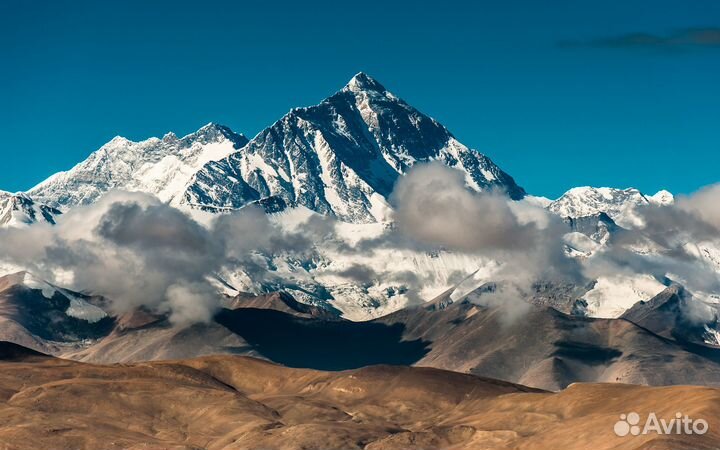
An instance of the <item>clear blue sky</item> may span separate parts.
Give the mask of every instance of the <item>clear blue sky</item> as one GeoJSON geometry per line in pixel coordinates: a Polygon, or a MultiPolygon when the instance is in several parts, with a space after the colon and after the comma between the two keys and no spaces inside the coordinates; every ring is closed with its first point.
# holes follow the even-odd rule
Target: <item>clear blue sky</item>
{"type": "Polygon", "coordinates": [[[0,190],[25,190],[54,172],[70,167],[117,134],[137,140],[173,131],[182,136],[213,120],[251,136],[294,107],[314,104],[343,86],[358,70],[369,73],[402,98],[445,124],[461,141],[489,155],[531,193],[555,197],[575,185],[634,186],[651,193],[661,188],[685,193],[720,180],[720,2],[715,0],[663,0],[433,1],[196,1],[66,1],[2,0],[0,10],[0,190]]]}

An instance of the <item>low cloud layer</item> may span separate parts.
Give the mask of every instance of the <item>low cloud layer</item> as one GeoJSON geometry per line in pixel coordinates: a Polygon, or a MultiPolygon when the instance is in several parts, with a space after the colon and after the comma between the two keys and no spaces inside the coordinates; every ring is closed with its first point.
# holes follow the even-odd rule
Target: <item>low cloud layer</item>
{"type": "Polygon", "coordinates": [[[543,209],[525,202],[514,202],[502,193],[493,191],[478,193],[469,189],[461,172],[438,163],[419,165],[399,181],[393,193],[392,201],[396,209],[394,219],[399,233],[419,243],[449,250],[487,256],[504,263],[499,278],[517,281],[523,279],[527,283],[545,277],[576,280],[580,278],[580,268],[576,262],[565,255],[562,245],[562,237],[567,230],[566,226],[555,216],[543,209]]]}
{"type": "Polygon", "coordinates": [[[394,218],[400,232],[417,241],[444,247],[451,250],[475,252],[482,250],[506,249],[510,250],[527,249],[535,244],[537,228],[532,224],[522,223],[510,208],[507,197],[499,193],[491,192],[480,194],[471,191],[465,186],[464,173],[437,163],[418,166],[407,175],[398,181],[391,199],[396,208],[394,218]]]}
{"type": "Polygon", "coordinates": [[[720,28],[714,27],[706,28],[691,28],[679,30],[668,34],[656,34],[639,32],[635,33],[629,33],[597,39],[582,41],[559,41],[559,47],[578,47],[632,49],[667,49],[700,48],[720,49],[720,28]]]}
{"type": "Polygon", "coordinates": [[[564,283],[584,283],[581,264],[565,254],[562,238],[568,228],[558,217],[539,207],[528,202],[514,202],[502,192],[488,191],[478,193],[468,188],[462,172],[437,163],[416,166],[398,182],[390,201],[394,207],[395,232],[384,235],[385,245],[408,246],[417,250],[458,252],[497,262],[491,280],[501,283],[496,291],[479,296],[475,301],[490,306],[508,310],[504,317],[514,320],[526,313],[528,304],[519,300],[528,298],[538,280],[553,280],[564,283]]]}
{"type": "Polygon", "coordinates": [[[219,217],[210,228],[203,227],[187,215],[149,195],[137,193],[112,192],[95,204],[76,208],[64,215],[56,226],[38,224],[27,228],[0,230],[0,248],[5,259],[66,287],[93,292],[110,298],[115,313],[127,312],[141,305],[169,314],[172,322],[181,323],[209,320],[219,304],[219,294],[209,281],[229,260],[255,270],[256,275],[262,275],[262,266],[252,264],[252,252],[257,251],[271,252],[281,249],[301,251],[311,246],[310,236],[284,232],[273,225],[259,208],[249,207],[233,214],[219,217]]]}
{"type": "Polygon", "coordinates": [[[385,283],[394,294],[403,294],[414,304],[431,299],[418,295],[425,286],[452,285],[468,279],[475,266],[462,272],[442,273],[378,265],[372,255],[399,253],[437,255],[446,252],[466,256],[471,264],[490,261],[487,278],[498,283],[498,290],[481,295],[475,300],[488,306],[508,308],[508,319],[515,320],[527,310],[524,302],[539,280],[582,286],[601,276],[649,274],[664,282],[667,278],[683,283],[691,291],[720,293],[719,270],[704,257],[702,242],[720,241],[720,185],[708,187],[690,196],[678,196],[674,206],[648,206],[637,211],[643,227],[618,233],[610,245],[586,259],[570,258],[565,250],[564,235],[570,231],[560,218],[533,204],[513,201],[501,192],[476,192],[468,188],[463,173],[438,163],[418,165],[398,181],[391,198],[393,225],[373,237],[367,237],[351,242],[340,236],[336,220],[311,213],[292,225],[271,220],[259,207],[248,207],[231,214],[217,216],[208,226],[200,225],[187,214],[143,193],[112,192],[93,205],[75,208],[61,217],[56,226],[38,224],[22,229],[0,229],[0,252],[4,259],[61,286],[107,296],[117,314],[143,306],[168,314],[175,324],[210,320],[220,303],[220,295],[211,280],[225,270],[240,271],[250,280],[281,288],[297,281],[281,279],[273,269],[273,256],[281,255],[280,261],[301,262],[312,273],[368,288],[385,283]],[[351,263],[335,268],[326,265],[316,243],[343,256],[342,260],[351,263]],[[649,253],[630,250],[643,247],[653,248],[649,253]]]}
{"type": "MultiPolygon", "coordinates": [[[[717,265],[720,261],[712,262],[712,248],[719,248],[720,236],[720,184],[708,187],[688,196],[678,196],[674,205],[664,206],[650,205],[637,211],[643,225],[637,229],[622,232],[613,238],[612,244],[583,260],[568,257],[564,250],[563,237],[569,230],[566,225],[545,210],[522,202],[512,202],[500,193],[492,192],[478,194],[466,188],[462,173],[438,164],[430,164],[414,169],[400,181],[393,195],[396,226],[403,238],[450,250],[486,256],[501,263],[493,281],[504,283],[494,294],[477,297],[490,306],[509,305],[515,318],[522,309],[509,299],[527,298],[533,283],[542,280],[579,285],[601,277],[650,275],[664,283],[679,282],[695,293],[720,293],[720,278],[717,265]]],[[[697,308],[698,302],[689,302],[685,306],[697,308]]]]}

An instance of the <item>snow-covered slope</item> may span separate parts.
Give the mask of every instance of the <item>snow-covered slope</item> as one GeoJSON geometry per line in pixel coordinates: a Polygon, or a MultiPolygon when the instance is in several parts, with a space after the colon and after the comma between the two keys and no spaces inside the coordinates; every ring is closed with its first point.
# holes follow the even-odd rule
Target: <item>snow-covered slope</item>
{"type": "Polygon", "coordinates": [[[587,315],[592,317],[607,318],[618,318],[627,310],[640,301],[647,301],[666,289],[665,285],[648,275],[618,275],[611,277],[600,277],[593,288],[582,297],[587,303],[587,315]]]}
{"type": "Polygon", "coordinates": [[[54,224],[56,216],[62,213],[55,208],[37,202],[26,194],[20,193],[14,194],[0,190],[0,227],[15,227],[26,226],[35,223],[47,223],[54,224]]]}
{"type": "Polygon", "coordinates": [[[85,160],[68,171],[56,174],[27,192],[35,199],[56,207],[63,208],[92,203],[109,190],[116,189],[147,192],[156,195],[165,201],[171,201],[186,188],[188,182],[198,169],[209,162],[222,159],[247,143],[247,139],[243,135],[235,133],[226,127],[212,123],[180,139],[172,133],[166,134],[162,139],[152,138],[139,142],[133,142],[121,137],[116,137],[92,154],[85,160]]]}
{"type": "Polygon", "coordinates": [[[209,163],[197,173],[184,195],[182,202],[206,210],[224,210],[238,208],[256,200],[274,195],[322,214],[332,214],[344,221],[356,223],[383,221],[389,196],[397,178],[418,162],[438,160],[465,172],[467,184],[475,190],[497,188],[505,191],[514,199],[521,199],[526,193],[511,178],[484,155],[463,145],[443,126],[398,98],[369,76],[360,72],[342,90],[315,106],[294,109],[274,124],[258,134],[248,145],[223,160],[209,163]]]}
{"type": "Polygon", "coordinates": [[[596,215],[604,212],[622,227],[631,228],[638,224],[638,219],[634,212],[637,207],[652,204],[671,204],[673,200],[673,195],[666,191],[661,191],[652,196],[648,196],[633,188],[626,189],[583,187],[577,187],[570,190],[547,206],[549,210],[563,217],[577,218],[596,215]]]}

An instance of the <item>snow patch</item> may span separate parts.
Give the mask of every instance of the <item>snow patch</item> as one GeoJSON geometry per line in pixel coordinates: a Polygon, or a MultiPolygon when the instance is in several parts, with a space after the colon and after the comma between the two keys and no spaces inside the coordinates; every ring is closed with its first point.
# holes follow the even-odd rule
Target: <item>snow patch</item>
{"type": "Polygon", "coordinates": [[[588,302],[587,312],[590,317],[603,318],[617,318],[639,301],[647,301],[663,291],[667,287],[649,275],[641,275],[631,276],[619,275],[611,277],[600,277],[592,290],[586,293],[582,298],[588,302]]]}

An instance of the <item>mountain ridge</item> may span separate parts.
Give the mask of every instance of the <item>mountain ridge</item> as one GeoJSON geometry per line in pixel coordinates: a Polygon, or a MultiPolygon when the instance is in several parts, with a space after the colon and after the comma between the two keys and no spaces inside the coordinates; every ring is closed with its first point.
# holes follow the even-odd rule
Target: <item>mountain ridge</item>
{"type": "Polygon", "coordinates": [[[167,133],[162,138],[154,137],[136,142],[120,136],[115,137],[69,170],[57,173],[27,191],[28,196],[57,208],[68,208],[92,203],[109,191],[115,189],[141,191],[156,195],[164,201],[173,201],[177,191],[181,190],[198,167],[213,159],[218,159],[247,143],[247,138],[221,125],[212,122],[179,139],[174,133],[167,133]]]}
{"type": "Polygon", "coordinates": [[[462,144],[440,123],[409,105],[367,74],[359,72],[341,89],[316,105],[294,108],[250,140],[227,127],[212,123],[180,139],[172,133],[136,142],[117,136],[69,170],[55,174],[29,190],[27,194],[38,201],[60,209],[91,203],[110,190],[117,189],[147,192],[178,206],[215,211],[238,209],[248,204],[272,197],[350,222],[375,222],[384,220],[389,206],[389,196],[397,179],[416,163],[437,160],[465,172],[468,186],[475,190],[500,189],[515,199],[523,198],[526,192],[485,155],[462,144]]]}
{"type": "Polygon", "coordinates": [[[639,221],[635,211],[638,207],[652,205],[668,205],[674,203],[674,196],[669,192],[663,189],[652,195],[648,195],[635,188],[627,188],[623,189],[604,187],[581,186],[570,189],[547,206],[548,210],[564,218],[576,218],[591,216],[601,213],[605,213],[619,225],[628,228],[638,225],[639,221]]]}

